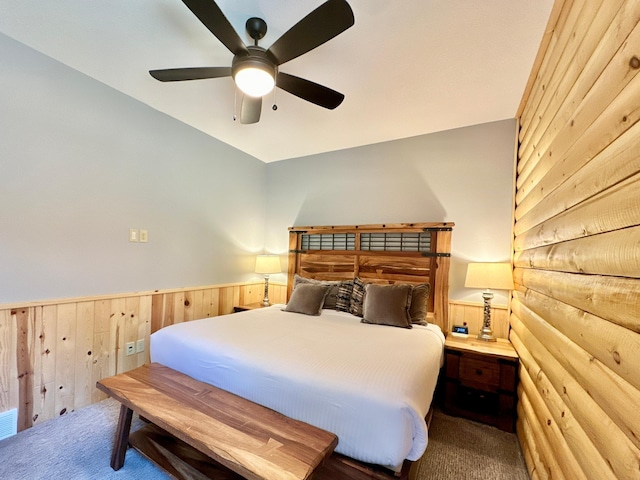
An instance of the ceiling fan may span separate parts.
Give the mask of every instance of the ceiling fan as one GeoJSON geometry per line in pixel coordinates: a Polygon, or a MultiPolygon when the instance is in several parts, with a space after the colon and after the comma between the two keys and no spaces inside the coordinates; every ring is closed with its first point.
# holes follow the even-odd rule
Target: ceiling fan
{"type": "Polygon", "coordinates": [[[226,77],[231,76],[239,89],[243,92],[240,111],[240,120],[242,124],[257,123],[261,117],[262,97],[276,86],[304,100],[328,109],[334,109],[342,103],[344,95],[336,91],[308,80],[279,71],[279,66],[321,45],[351,27],[354,23],[353,11],[345,0],[328,0],[306,16],[286,32],[267,49],[258,46],[258,41],[266,35],[267,27],[265,20],[254,17],[247,20],[246,27],[249,36],[254,39],[254,45],[246,46],[216,3],[212,0],[181,0],[196,16],[234,55],[232,62],[230,67],[198,67],[165,69],[148,71],[154,78],[163,82],[168,82],[226,77]]]}

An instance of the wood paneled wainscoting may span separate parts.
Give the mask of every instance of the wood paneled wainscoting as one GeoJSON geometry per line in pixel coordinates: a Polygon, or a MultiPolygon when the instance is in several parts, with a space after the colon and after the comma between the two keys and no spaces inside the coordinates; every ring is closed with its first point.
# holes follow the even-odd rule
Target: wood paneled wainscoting
{"type": "Polygon", "coordinates": [[[518,432],[531,478],[602,479],[640,479],[640,260],[640,44],[640,0],[582,1],[557,0],[547,31],[518,114],[520,122],[514,221],[514,257],[516,290],[512,299],[511,340],[521,359],[518,432]]]}
{"type": "MultiPolygon", "coordinates": [[[[449,300],[449,307],[448,327],[445,333],[451,332],[453,325],[468,326],[470,336],[475,336],[480,333],[483,325],[484,315],[484,304],[480,303],[449,300]]],[[[491,325],[494,332],[494,336],[498,338],[508,338],[509,334],[509,320],[508,307],[506,306],[491,304],[491,325]]]]}
{"type": "MultiPolygon", "coordinates": [[[[149,335],[164,326],[195,319],[233,313],[233,306],[262,300],[265,283],[255,282],[168,290],[9,305],[0,305],[0,412],[18,408],[18,431],[106,398],[95,386],[97,380],[133,369],[149,361],[149,335]],[[125,351],[126,343],[144,340],[144,348],[142,352],[127,356],[125,351]]],[[[269,297],[273,303],[284,303],[286,299],[286,285],[270,282],[269,297]]]]}
{"type": "MultiPolygon", "coordinates": [[[[231,313],[235,306],[262,301],[264,283],[253,283],[220,285],[126,294],[7,305],[0,305],[0,412],[18,408],[18,431],[106,398],[95,386],[97,380],[131,370],[149,362],[149,335],[163,327],[176,323],[231,313]],[[144,348],[142,352],[126,356],[126,343],[144,339],[144,348]]],[[[471,334],[477,333],[482,322],[483,305],[452,300],[449,304],[449,323],[467,323],[471,334]]],[[[506,338],[508,319],[506,307],[492,308],[492,322],[496,336],[506,338]]],[[[269,282],[269,297],[273,303],[286,303],[286,284],[269,282]]]]}

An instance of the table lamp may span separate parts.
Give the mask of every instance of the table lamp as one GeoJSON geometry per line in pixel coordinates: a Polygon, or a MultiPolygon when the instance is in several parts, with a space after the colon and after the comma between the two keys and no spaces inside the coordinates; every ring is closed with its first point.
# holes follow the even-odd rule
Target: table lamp
{"type": "Polygon", "coordinates": [[[511,263],[469,263],[468,265],[465,283],[465,287],[486,289],[482,295],[484,302],[484,314],[483,327],[476,338],[487,341],[496,341],[491,326],[491,300],[494,295],[491,289],[504,290],[512,290],[514,287],[511,263]]]}
{"type": "Polygon", "coordinates": [[[280,259],[278,255],[258,255],[256,258],[255,272],[257,273],[264,274],[265,282],[263,304],[265,306],[269,306],[268,290],[269,274],[280,273],[281,271],[280,259]]]}

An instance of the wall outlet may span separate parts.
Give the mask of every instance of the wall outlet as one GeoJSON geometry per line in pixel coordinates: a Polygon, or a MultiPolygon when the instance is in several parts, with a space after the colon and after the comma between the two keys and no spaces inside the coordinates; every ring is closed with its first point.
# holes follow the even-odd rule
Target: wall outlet
{"type": "Polygon", "coordinates": [[[139,234],[139,240],[141,243],[145,243],[148,242],[148,230],[144,229],[140,229],[139,234]]]}
{"type": "Polygon", "coordinates": [[[143,339],[138,339],[136,343],[136,353],[139,353],[144,351],[145,345],[145,340],[143,339]]]}
{"type": "Polygon", "coordinates": [[[129,356],[135,354],[135,342],[130,342],[126,343],[126,356],[129,356]]]}

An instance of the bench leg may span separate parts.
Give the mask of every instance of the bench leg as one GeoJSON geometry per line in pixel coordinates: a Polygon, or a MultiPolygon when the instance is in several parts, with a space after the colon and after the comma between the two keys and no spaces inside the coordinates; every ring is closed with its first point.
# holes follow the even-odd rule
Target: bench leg
{"type": "Polygon", "coordinates": [[[133,410],[127,407],[123,404],[121,406],[117,429],[112,452],[111,465],[112,469],[117,471],[123,466],[127,449],[133,410]]]}

